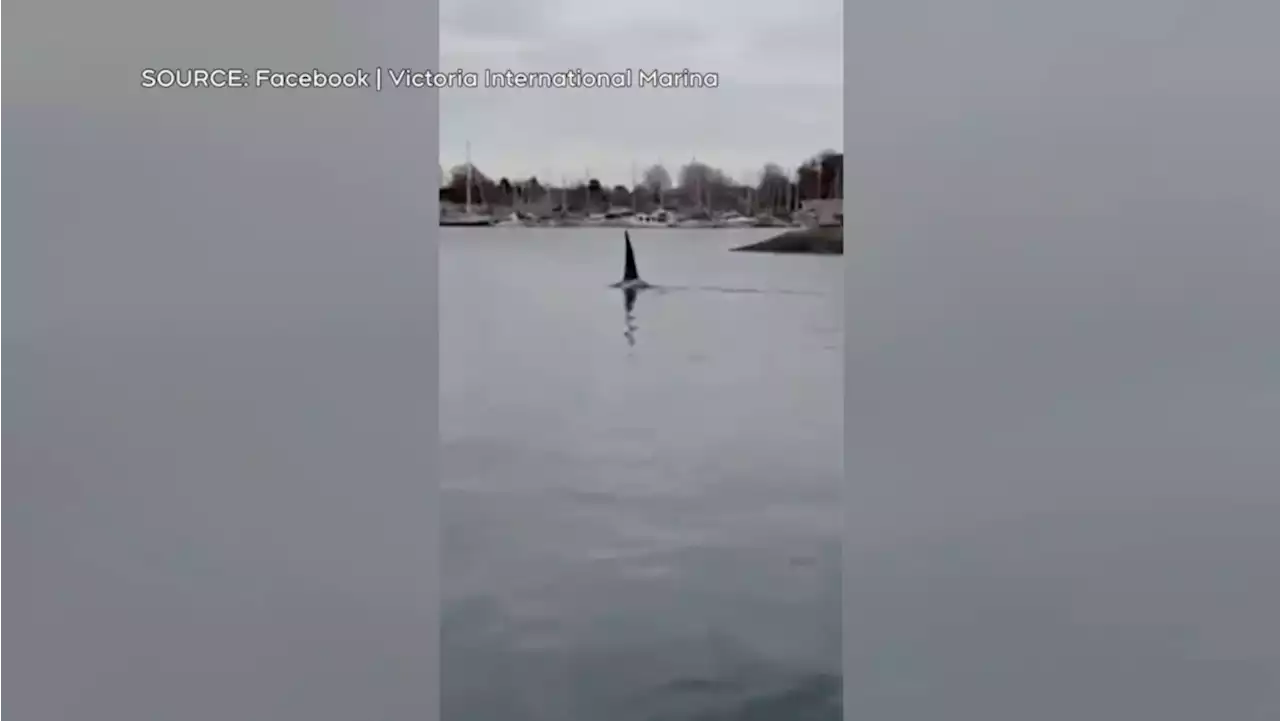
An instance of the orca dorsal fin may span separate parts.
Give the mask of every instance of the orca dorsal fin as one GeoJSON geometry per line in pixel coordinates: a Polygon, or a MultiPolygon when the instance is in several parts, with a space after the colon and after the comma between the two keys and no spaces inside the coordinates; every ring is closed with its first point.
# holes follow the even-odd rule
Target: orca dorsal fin
{"type": "Polygon", "coordinates": [[[625,259],[624,272],[622,280],[624,282],[635,281],[639,280],[639,276],[634,253],[628,231],[624,231],[625,247],[625,259]]]}

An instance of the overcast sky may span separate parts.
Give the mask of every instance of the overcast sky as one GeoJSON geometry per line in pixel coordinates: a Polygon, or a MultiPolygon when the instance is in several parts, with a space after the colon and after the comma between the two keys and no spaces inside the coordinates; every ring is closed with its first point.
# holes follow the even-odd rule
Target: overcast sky
{"type": "Polygon", "coordinates": [[[674,173],[694,156],[742,179],[772,160],[788,168],[826,148],[840,149],[842,133],[842,0],[798,0],[786,3],[738,3],[725,0],[651,0],[641,3],[611,3],[587,0],[442,0],[440,7],[441,69],[547,71],[576,68],[596,72],[637,68],[720,73],[719,89],[651,90],[523,90],[465,89],[441,91],[440,154],[445,170],[464,161],[469,139],[475,166],[492,176],[582,179],[587,173],[609,183],[628,182],[634,162],[638,172],[660,160],[674,173]]]}

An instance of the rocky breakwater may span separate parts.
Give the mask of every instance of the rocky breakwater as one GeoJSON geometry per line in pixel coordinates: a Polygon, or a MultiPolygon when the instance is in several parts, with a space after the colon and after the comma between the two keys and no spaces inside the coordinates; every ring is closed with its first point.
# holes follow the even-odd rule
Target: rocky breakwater
{"type": "Polygon", "coordinates": [[[799,254],[843,255],[843,226],[838,226],[793,229],[766,240],[732,249],[736,252],[753,252],[799,254]]]}

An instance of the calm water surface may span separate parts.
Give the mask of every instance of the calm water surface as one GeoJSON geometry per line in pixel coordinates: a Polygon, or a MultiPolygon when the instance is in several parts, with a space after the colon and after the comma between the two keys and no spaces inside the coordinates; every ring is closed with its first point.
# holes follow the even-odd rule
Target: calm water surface
{"type": "Polygon", "coordinates": [[[842,476],[842,259],[729,253],[728,248],[766,236],[768,231],[633,231],[641,275],[660,289],[642,292],[628,321],[620,291],[608,287],[623,272],[621,230],[463,229],[444,232],[441,244],[441,418],[444,506],[443,712],[451,719],[835,719],[840,717],[840,483],[842,476]]]}

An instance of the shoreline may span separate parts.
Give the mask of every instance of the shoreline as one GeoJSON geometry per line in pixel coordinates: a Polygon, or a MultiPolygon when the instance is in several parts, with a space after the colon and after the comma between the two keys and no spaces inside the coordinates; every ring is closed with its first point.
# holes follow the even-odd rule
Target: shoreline
{"type": "Polygon", "coordinates": [[[605,221],[600,223],[558,224],[531,222],[527,223],[447,222],[439,224],[439,228],[488,228],[492,229],[511,228],[527,229],[550,228],[568,230],[586,230],[606,228],[611,229],[638,230],[659,230],[686,231],[690,230],[727,231],[757,230],[762,231],[770,230],[775,231],[802,230],[805,228],[782,225],[663,225],[659,224],[647,225],[605,221]]]}
{"type": "Polygon", "coordinates": [[[793,229],[762,241],[731,249],[732,252],[752,252],[784,254],[843,255],[843,226],[828,226],[811,228],[793,229]]]}

